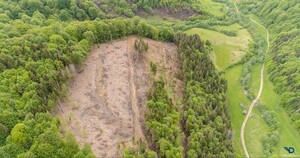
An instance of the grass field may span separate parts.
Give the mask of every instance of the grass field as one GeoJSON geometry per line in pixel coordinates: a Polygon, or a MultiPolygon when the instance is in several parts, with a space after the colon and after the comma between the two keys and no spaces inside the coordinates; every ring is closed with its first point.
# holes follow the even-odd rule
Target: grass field
{"type": "Polygon", "coordinates": [[[248,121],[245,128],[245,140],[247,149],[250,156],[251,157],[260,157],[265,156],[263,152],[263,143],[262,141],[265,136],[267,136],[268,133],[270,129],[268,125],[266,124],[261,116],[261,115],[260,111],[256,108],[254,108],[252,112],[252,115],[256,115],[256,117],[250,117],[248,121]]]}
{"type": "Polygon", "coordinates": [[[260,84],[260,75],[262,64],[254,64],[256,65],[252,66],[251,71],[250,88],[254,93],[256,97],[256,94],[257,96],[259,90],[260,84]]]}
{"type": "MultiPolygon", "coordinates": [[[[213,54],[211,55],[214,62],[216,66],[219,70],[223,70],[224,69],[230,65],[237,62],[245,55],[248,48],[249,43],[251,40],[250,34],[244,29],[240,29],[238,24],[234,24],[233,28],[238,30],[238,34],[236,37],[228,36],[222,33],[215,31],[199,28],[193,28],[189,30],[186,31],[186,33],[191,34],[199,34],[202,39],[204,40],[208,40],[213,44],[214,48],[213,54]]],[[[231,26],[226,26],[229,27],[231,26]]]]}
{"type": "Polygon", "coordinates": [[[213,27],[220,31],[221,30],[233,31],[237,32],[241,29],[243,28],[237,23],[234,24],[229,26],[219,26],[221,25],[217,26],[215,26],[213,27]]]}
{"type": "Polygon", "coordinates": [[[206,11],[216,16],[222,16],[225,14],[221,11],[223,7],[225,10],[227,7],[227,6],[221,3],[215,2],[211,0],[202,0],[200,1],[201,5],[201,9],[206,11]]]}
{"type": "MultiPolygon", "coordinates": [[[[244,96],[241,84],[240,83],[240,78],[242,71],[242,66],[238,65],[226,71],[225,76],[228,82],[227,96],[233,129],[235,133],[234,142],[234,146],[236,150],[236,157],[245,157],[241,142],[240,133],[242,123],[245,117],[242,113],[242,108],[240,107],[240,103],[245,103],[245,109],[248,109],[251,101],[244,96]]],[[[267,135],[269,128],[261,117],[258,117],[262,114],[255,108],[252,114],[256,114],[256,117],[251,117],[248,121],[247,125],[245,129],[245,138],[247,149],[251,156],[255,156],[259,155],[263,156],[263,150],[262,138],[267,135]]]]}
{"type": "Polygon", "coordinates": [[[248,109],[250,102],[243,94],[243,91],[240,82],[240,78],[242,71],[242,66],[240,65],[232,68],[227,71],[226,70],[225,77],[228,82],[227,81],[228,86],[226,94],[227,95],[230,114],[232,124],[235,135],[234,136],[234,146],[236,150],[236,156],[239,157],[245,157],[242,147],[240,135],[240,131],[242,123],[244,119],[245,115],[242,114],[242,108],[240,107],[240,103],[244,103],[245,104],[245,108],[248,109]]]}

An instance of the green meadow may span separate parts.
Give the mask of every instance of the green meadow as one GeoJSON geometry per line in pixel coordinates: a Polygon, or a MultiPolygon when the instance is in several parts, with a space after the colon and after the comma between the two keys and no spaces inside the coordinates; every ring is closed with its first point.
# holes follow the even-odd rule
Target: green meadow
{"type": "Polygon", "coordinates": [[[240,133],[241,126],[244,119],[245,115],[242,114],[242,108],[240,107],[240,103],[244,103],[246,109],[248,109],[250,102],[243,94],[243,90],[241,85],[240,82],[240,77],[242,73],[242,66],[240,65],[227,70],[224,76],[226,78],[228,86],[226,94],[227,94],[228,106],[230,113],[232,125],[235,134],[234,135],[234,146],[236,150],[236,156],[241,157],[245,156],[242,147],[240,133]]]}
{"type": "Polygon", "coordinates": [[[201,5],[201,9],[206,11],[216,16],[222,16],[225,14],[222,11],[222,9],[227,9],[227,6],[224,4],[215,2],[211,0],[202,0],[200,1],[201,5]]]}
{"type": "MultiPolygon", "coordinates": [[[[242,86],[240,83],[240,79],[242,72],[242,65],[239,65],[227,70],[224,76],[227,80],[228,87],[227,92],[227,96],[230,114],[231,116],[231,120],[234,132],[234,145],[236,149],[236,157],[245,157],[244,152],[242,148],[240,132],[242,123],[245,117],[242,113],[242,109],[239,103],[243,103],[245,105],[245,109],[248,109],[251,102],[249,99],[244,96],[242,86]]],[[[264,120],[260,117],[260,112],[255,108],[252,114],[254,114],[258,117],[251,117],[248,121],[245,130],[245,140],[248,151],[251,156],[256,155],[263,155],[263,146],[262,141],[263,137],[268,133],[269,127],[265,124],[264,120]]]]}
{"type": "MultiPolygon", "coordinates": [[[[231,65],[239,61],[246,53],[251,39],[250,35],[246,29],[241,29],[241,26],[237,24],[234,24],[233,27],[238,32],[237,36],[228,36],[222,33],[215,31],[199,28],[193,28],[186,31],[186,33],[191,34],[198,34],[204,40],[209,40],[213,45],[213,52],[211,55],[211,57],[214,62],[216,66],[219,70],[222,70],[231,65]]],[[[216,29],[224,29],[225,31],[224,27],[220,26],[216,29]]],[[[226,30],[230,28],[230,26],[226,26],[226,30]]]]}

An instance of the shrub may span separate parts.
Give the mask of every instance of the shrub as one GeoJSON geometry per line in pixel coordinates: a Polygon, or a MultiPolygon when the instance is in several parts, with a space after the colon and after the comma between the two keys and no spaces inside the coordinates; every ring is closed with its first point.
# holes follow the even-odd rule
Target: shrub
{"type": "Polygon", "coordinates": [[[151,60],[150,64],[151,70],[155,75],[157,71],[157,64],[152,62],[151,60]]]}
{"type": "Polygon", "coordinates": [[[134,45],[135,51],[136,49],[139,53],[143,53],[147,52],[148,48],[148,43],[146,43],[141,39],[137,40],[136,39],[134,45]]]}

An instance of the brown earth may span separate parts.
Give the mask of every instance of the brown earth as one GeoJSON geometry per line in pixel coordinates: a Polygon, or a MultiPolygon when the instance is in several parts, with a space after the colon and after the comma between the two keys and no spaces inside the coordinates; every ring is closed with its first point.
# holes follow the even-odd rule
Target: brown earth
{"type": "Polygon", "coordinates": [[[191,16],[193,15],[202,14],[201,12],[198,12],[194,10],[191,8],[180,8],[182,9],[177,8],[177,10],[165,8],[163,7],[159,7],[157,8],[153,8],[153,12],[154,13],[150,14],[144,10],[143,9],[139,9],[139,10],[136,14],[141,17],[144,18],[150,17],[153,16],[157,16],[162,18],[163,19],[171,19],[175,20],[177,19],[181,20],[185,20],[191,16]]]}
{"type": "Polygon", "coordinates": [[[70,86],[68,96],[63,102],[58,105],[57,112],[60,119],[63,132],[70,131],[81,144],[88,143],[90,144],[94,153],[98,157],[119,157],[122,153],[124,148],[133,146],[133,141],[141,139],[145,141],[145,132],[146,134],[144,115],[147,98],[147,94],[152,83],[150,78],[151,74],[149,65],[150,61],[154,62],[158,64],[158,74],[153,77],[162,76],[167,80],[167,88],[172,98],[179,98],[182,94],[183,82],[175,78],[180,73],[179,60],[177,52],[177,48],[174,44],[159,42],[147,39],[143,39],[149,46],[149,50],[144,54],[138,54],[133,47],[137,37],[131,36],[126,39],[115,41],[105,44],[101,44],[95,47],[84,63],[82,72],[76,74],[70,86]]]}
{"type": "Polygon", "coordinates": [[[161,17],[165,17],[165,16],[174,18],[182,20],[186,20],[189,17],[196,14],[202,14],[197,12],[191,8],[182,9],[178,11],[170,10],[172,9],[159,8],[155,8],[154,11],[155,15],[157,15],[161,17]]]}

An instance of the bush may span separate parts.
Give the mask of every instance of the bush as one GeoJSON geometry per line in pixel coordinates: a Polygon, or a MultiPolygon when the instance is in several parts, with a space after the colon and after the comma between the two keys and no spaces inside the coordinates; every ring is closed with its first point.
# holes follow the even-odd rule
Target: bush
{"type": "Polygon", "coordinates": [[[157,71],[157,64],[152,62],[151,60],[150,64],[151,70],[155,75],[157,71]]]}
{"type": "Polygon", "coordinates": [[[134,45],[135,51],[136,49],[139,53],[143,53],[147,52],[148,48],[148,43],[146,43],[141,39],[137,40],[136,39],[134,45]]]}
{"type": "Polygon", "coordinates": [[[237,32],[233,31],[225,30],[220,30],[220,32],[226,35],[231,36],[237,36],[237,32]]]}
{"type": "Polygon", "coordinates": [[[145,11],[151,14],[154,12],[152,8],[147,5],[146,4],[143,8],[145,11]]]}

